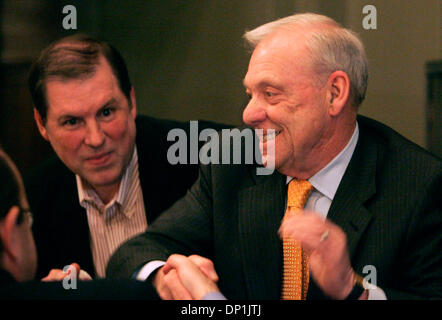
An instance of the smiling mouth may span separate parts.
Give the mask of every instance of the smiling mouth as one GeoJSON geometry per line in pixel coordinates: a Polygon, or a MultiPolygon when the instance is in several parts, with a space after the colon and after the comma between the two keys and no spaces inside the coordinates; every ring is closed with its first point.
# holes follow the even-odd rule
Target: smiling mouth
{"type": "Polygon", "coordinates": [[[259,129],[259,131],[257,133],[259,138],[262,143],[273,140],[282,132],[282,130],[268,129],[259,129]]]}

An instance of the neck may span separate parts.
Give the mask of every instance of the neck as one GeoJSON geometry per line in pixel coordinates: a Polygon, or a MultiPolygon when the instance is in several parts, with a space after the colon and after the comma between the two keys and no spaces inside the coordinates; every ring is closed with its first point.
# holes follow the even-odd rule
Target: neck
{"type": "Polygon", "coordinates": [[[310,178],[322,169],[330,162],[343,150],[350,140],[355,129],[356,121],[354,118],[353,121],[348,121],[344,123],[332,125],[330,130],[325,134],[330,138],[319,140],[317,144],[311,148],[311,151],[306,153],[305,157],[300,157],[294,160],[290,168],[279,170],[278,171],[285,175],[305,180],[310,178]]]}
{"type": "Polygon", "coordinates": [[[118,182],[114,184],[109,186],[102,186],[96,187],[98,186],[93,186],[93,188],[100,198],[104,205],[108,204],[111,200],[112,200],[119,190],[120,182],[118,182]]]}

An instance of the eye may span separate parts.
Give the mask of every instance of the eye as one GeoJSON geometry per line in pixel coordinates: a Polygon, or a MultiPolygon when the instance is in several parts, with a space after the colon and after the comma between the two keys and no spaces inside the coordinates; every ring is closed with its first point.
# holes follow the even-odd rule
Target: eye
{"type": "Polygon", "coordinates": [[[76,118],[71,118],[63,122],[63,126],[72,126],[70,127],[77,125],[78,123],[78,119],[76,118]]]}
{"type": "Polygon", "coordinates": [[[266,91],[265,90],[265,95],[268,97],[272,97],[276,95],[274,92],[266,91]]]}
{"type": "Polygon", "coordinates": [[[114,111],[110,108],[106,108],[102,110],[101,115],[105,117],[109,117],[112,113],[114,111]]]}

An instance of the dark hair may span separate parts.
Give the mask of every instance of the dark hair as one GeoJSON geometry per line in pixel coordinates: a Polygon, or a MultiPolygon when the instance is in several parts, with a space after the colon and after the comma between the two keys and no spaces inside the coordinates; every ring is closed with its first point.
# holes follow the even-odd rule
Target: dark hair
{"type": "Polygon", "coordinates": [[[130,92],[132,87],[126,65],[121,55],[112,45],[83,34],[76,34],[76,35],[65,37],[53,43],[43,50],[37,60],[32,65],[29,72],[28,80],[28,84],[34,105],[43,120],[46,121],[47,112],[48,106],[46,96],[46,90],[45,85],[47,80],[51,78],[63,80],[76,79],[84,79],[93,76],[99,63],[99,58],[102,56],[107,60],[117,80],[121,90],[128,100],[130,107],[131,105],[130,92]]]}

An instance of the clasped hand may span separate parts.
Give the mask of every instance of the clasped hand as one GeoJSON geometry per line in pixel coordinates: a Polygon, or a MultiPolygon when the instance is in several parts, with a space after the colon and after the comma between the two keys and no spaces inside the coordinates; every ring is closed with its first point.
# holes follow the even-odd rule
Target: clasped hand
{"type": "MultiPolygon", "coordinates": [[[[302,213],[283,220],[279,232],[281,239],[287,237],[300,242],[302,247],[309,257],[309,266],[312,277],[323,292],[332,299],[344,299],[350,294],[355,282],[355,273],[351,265],[348,251],[346,234],[340,227],[328,220],[324,221],[317,213],[310,211],[303,211],[302,213]]],[[[186,257],[182,255],[174,254],[169,257],[165,265],[159,269],[154,278],[153,283],[162,299],[188,300],[193,299],[201,299],[206,293],[219,291],[217,286],[218,276],[211,260],[197,255],[186,257]]]]}
{"type": "Polygon", "coordinates": [[[196,255],[192,255],[188,257],[182,255],[172,254],[168,259],[163,267],[159,269],[154,279],[153,283],[160,297],[165,300],[198,300],[208,293],[213,292],[218,292],[219,290],[216,284],[218,281],[218,276],[214,268],[213,262],[209,259],[196,255]]]}
{"type": "Polygon", "coordinates": [[[333,299],[343,299],[347,297],[353,288],[355,281],[355,273],[351,265],[348,251],[346,234],[341,228],[327,219],[324,221],[316,212],[303,210],[301,212],[283,220],[279,232],[281,239],[287,237],[300,242],[303,249],[307,254],[309,258],[309,266],[311,274],[316,283],[326,295],[333,299]]]}

